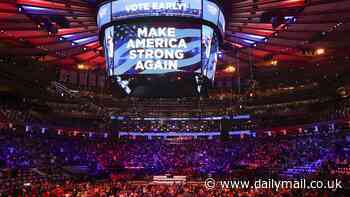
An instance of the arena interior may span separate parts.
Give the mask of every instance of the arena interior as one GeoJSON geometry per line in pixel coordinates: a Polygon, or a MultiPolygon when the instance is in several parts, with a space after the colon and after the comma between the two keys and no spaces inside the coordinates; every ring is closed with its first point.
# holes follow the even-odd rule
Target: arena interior
{"type": "Polygon", "coordinates": [[[0,0],[0,197],[192,197],[252,197],[257,196],[344,197],[350,195],[350,0],[345,0],[0,0]]]}

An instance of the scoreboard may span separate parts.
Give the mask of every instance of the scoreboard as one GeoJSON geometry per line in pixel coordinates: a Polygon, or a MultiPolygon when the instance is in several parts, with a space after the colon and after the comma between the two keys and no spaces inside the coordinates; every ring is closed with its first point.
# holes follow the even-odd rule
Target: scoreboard
{"type": "Polygon", "coordinates": [[[225,28],[225,18],[222,11],[215,2],[207,0],[115,0],[106,2],[100,5],[97,17],[97,21],[100,32],[100,38],[105,51],[106,64],[108,75],[112,77],[117,77],[120,82],[121,77],[156,76],[181,74],[192,75],[195,80],[204,77],[206,81],[214,81],[220,43],[223,37],[225,28]]]}

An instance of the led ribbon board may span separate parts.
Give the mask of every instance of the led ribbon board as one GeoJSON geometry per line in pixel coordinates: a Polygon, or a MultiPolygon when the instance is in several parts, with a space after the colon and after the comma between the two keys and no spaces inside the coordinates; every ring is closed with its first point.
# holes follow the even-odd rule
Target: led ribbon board
{"type": "Polygon", "coordinates": [[[223,13],[216,3],[208,0],[115,0],[101,5],[98,11],[97,22],[100,28],[104,25],[109,23],[113,21],[118,21],[127,19],[147,17],[154,16],[167,16],[182,17],[197,18],[205,20],[210,22],[218,26],[221,31],[224,31],[225,27],[225,21],[223,13]]]}

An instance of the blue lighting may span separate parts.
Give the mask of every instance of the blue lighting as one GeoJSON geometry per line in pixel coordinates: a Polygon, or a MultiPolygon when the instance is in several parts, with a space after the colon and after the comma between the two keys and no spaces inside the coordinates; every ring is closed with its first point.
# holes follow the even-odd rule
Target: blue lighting
{"type": "Polygon", "coordinates": [[[250,34],[242,33],[235,33],[232,35],[242,38],[247,41],[248,40],[249,40],[248,42],[249,44],[253,44],[255,42],[259,42],[267,38],[264,36],[250,34]]]}
{"type": "Polygon", "coordinates": [[[249,40],[243,39],[242,41],[247,43],[250,44],[254,44],[256,42],[249,40]]]}
{"type": "Polygon", "coordinates": [[[287,23],[295,23],[296,21],[296,17],[292,16],[285,16],[284,18],[286,22],[287,20],[287,23]]]}
{"type": "Polygon", "coordinates": [[[247,34],[246,36],[252,38],[262,40],[266,38],[267,37],[256,35],[251,35],[247,34]]]}
{"type": "Polygon", "coordinates": [[[156,121],[169,121],[167,120],[174,121],[184,121],[203,120],[224,120],[222,119],[231,120],[248,120],[252,117],[249,114],[248,115],[244,115],[228,116],[219,116],[201,117],[152,117],[138,118],[140,117],[134,118],[130,118],[123,116],[111,116],[111,119],[114,120],[128,120],[126,119],[134,120],[139,121],[137,120],[156,121]]]}
{"type": "Polygon", "coordinates": [[[97,40],[98,37],[96,36],[92,36],[94,37],[89,37],[76,40],[74,40],[74,42],[80,44],[86,42],[92,41],[93,40],[97,40]]]}
{"type": "Polygon", "coordinates": [[[61,37],[68,39],[66,38],[70,38],[74,36],[74,34],[66,34],[68,35],[64,35],[61,37]]]}
{"type": "Polygon", "coordinates": [[[45,8],[30,6],[22,6],[22,8],[26,10],[41,11],[47,11],[50,9],[45,8]]]}

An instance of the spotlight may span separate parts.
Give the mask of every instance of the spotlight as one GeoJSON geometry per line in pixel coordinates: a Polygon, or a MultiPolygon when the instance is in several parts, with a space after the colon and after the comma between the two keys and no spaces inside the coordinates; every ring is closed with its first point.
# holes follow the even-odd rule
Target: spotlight
{"type": "Polygon", "coordinates": [[[276,60],[272,60],[271,63],[271,65],[276,66],[278,63],[278,61],[276,60]]]}
{"type": "Polygon", "coordinates": [[[236,67],[232,65],[228,66],[224,71],[224,72],[229,73],[235,73],[236,71],[236,67]]]}
{"type": "Polygon", "coordinates": [[[223,52],[219,51],[221,52],[218,52],[218,56],[221,60],[223,57],[223,52]]]}
{"type": "Polygon", "coordinates": [[[325,53],[325,49],[323,48],[318,48],[317,50],[316,48],[315,54],[318,55],[324,55],[325,53]]]}
{"type": "Polygon", "coordinates": [[[87,67],[83,64],[78,64],[78,66],[77,66],[79,70],[83,70],[87,67]]]}

